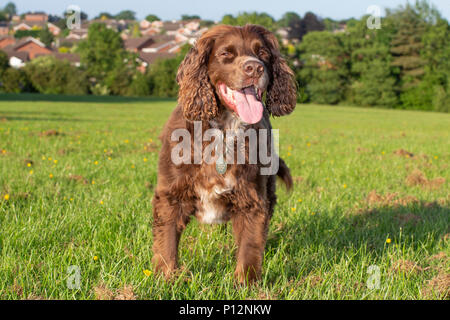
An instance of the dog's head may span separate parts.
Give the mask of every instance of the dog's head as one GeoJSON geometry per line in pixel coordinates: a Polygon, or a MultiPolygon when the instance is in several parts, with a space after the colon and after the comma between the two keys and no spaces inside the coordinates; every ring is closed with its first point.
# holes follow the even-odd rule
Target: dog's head
{"type": "Polygon", "coordinates": [[[294,78],[294,74],[280,54],[278,42],[275,36],[265,28],[255,25],[247,25],[243,27],[237,27],[222,25],[213,28],[206,32],[189,51],[178,70],[177,81],[180,87],[179,96],[179,103],[182,107],[185,118],[192,121],[212,119],[217,116],[221,105],[236,113],[243,122],[253,124],[261,120],[263,112],[263,100],[265,94],[265,104],[270,114],[280,116],[291,113],[295,109],[297,88],[294,78]]]}

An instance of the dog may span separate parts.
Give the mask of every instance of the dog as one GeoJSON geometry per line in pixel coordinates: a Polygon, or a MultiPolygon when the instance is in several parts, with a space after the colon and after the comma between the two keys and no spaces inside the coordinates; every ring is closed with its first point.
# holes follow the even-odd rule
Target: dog
{"type": "MultiPolygon", "coordinates": [[[[209,130],[214,129],[221,133],[232,131],[253,129],[257,131],[262,129],[271,130],[270,116],[277,117],[290,114],[296,106],[297,90],[294,74],[280,53],[277,38],[263,26],[247,25],[240,27],[219,25],[204,33],[187,54],[179,67],[176,80],[179,85],[178,105],[172,113],[161,134],[162,147],[159,156],[157,183],[153,200],[153,262],[155,269],[169,277],[178,267],[178,246],[182,232],[193,216],[203,223],[223,223],[231,221],[237,247],[235,277],[239,283],[252,282],[260,278],[265,245],[269,224],[276,202],[276,176],[280,177],[289,189],[293,186],[289,168],[273,151],[273,133],[265,140],[257,135],[259,146],[254,151],[262,146],[268,148],[272,161],[278,162],[278,171],[267,174],[260,173],[269,165],[258,160],[254,163],[248,163],[251,157],[250,142],[246,140],[243,146],[246,163],[229,163],[217,158],[214,164],[203,161],[191,162],[195,155],[191,142],[209,130]],[[173,159],[179,140],[174,141],[173,136],[174,131],[190,134],[189,147],[183,154],[185,162],[174,163],[173,159]]],[[[239,151],[235,141],[224,140],[225,149],[232,149],[233,156],[239,151]]],[[[201,140],[200,146],[205,148],[205,141],[201,140]]]]}

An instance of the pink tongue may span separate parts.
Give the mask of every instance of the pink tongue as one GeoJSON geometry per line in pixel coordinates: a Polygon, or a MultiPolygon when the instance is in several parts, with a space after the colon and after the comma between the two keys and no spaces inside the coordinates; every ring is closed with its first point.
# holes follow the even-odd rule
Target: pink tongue
{"type": "Polygon", "coordinates": [[[263,111],[263,106],[261,102],[257,100],[255,96],[255,92],[253,88],[245,88],[243,93],[239,91],[233,91],[236,102],[236,110],[240,118],[245,122],[249,124],[254,124],[260,121],[262,117],[263,111]]]}

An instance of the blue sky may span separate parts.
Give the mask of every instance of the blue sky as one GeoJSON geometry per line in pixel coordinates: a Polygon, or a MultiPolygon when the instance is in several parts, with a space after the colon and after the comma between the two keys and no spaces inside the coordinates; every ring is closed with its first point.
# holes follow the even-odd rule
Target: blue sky
{"type": "MultiPolygon", "coordinates": [[[[383,9],[396,7],[407,2],[406,0],[344,0],[340,1],[332,0],[146,0],[119,0],[100,1],[96,0],[12,0],[17,6],[19,13],[29,11],[43,11],[53,14],[60,14],[70,5],[77,5],[92,18],[102,11],[114,14],[122,10],[129,9],[135,11],[140,20],[148,14],[155,14],[164,20],[178,19],[183,14],[199,14],[203,19],[218,20],[225,14],[236,14],[243,11],[252,11],[267,12],[278,20],[286,11],[294,11],[302,15],[307,11],[311,11],[322,17],[330,17],[334,19],[341,19],[353,17],[359,18],[366,13],[367,8],[371,5],[377,5],[383,9]]],[[[428,0],[437,7],[446,19],[450,21],[450,0],[428,0]]],[[[1,0],[0,7],[4,6],[7,1],[1,0]]]]}

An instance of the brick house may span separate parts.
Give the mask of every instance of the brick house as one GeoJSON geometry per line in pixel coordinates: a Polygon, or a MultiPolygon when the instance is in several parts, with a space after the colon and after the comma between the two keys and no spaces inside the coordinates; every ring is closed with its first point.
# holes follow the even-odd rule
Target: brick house
{"type": "Polygon", "coordinates": [[[55,36],[57,36],[61,33],[61,29],[57,26],[52,23],[40,21],[23,21],[13,26],[13,31],[16,32],[20,30],[26,31],[27,30],[41,30],[46,28],[44,27],[48,27],[49,31],[55,36]]]}
{"type": "Polygon", "coordinates": [[[7,36],[9,33],[9,25],[8,23],[0,22],[0,36],[7,36]]]}
{"type": "Polygon", "coordinates": [[[151,37],[142,37],[140,38],[130,38],[125,40],[124,43],[124,47],[128,50],[134,52],[138,52],[146,50],[151,47],[155,44],[155,40],[151,37]]]}
{"type": "Polygon", "coordinates": [[[25,14],[25,18],[24,20],[28,22],[47,22],[48,20],[48,15],[45,13],[27,13],[29,14],[25,14]]]}
{"type": "Polygon", "coordinates": [[[8,46],[13,45],[16,41],[14,37],[9,36],[5,36],[0,38],[0,49],[2,49],[8,46]]]}
{"type": "Polygon", "coordinates": [[[5,47],[4,48],[5,51],[10,50],[10,51],[21,52],[27,52],[30,60],[35,58],[37,54],[51,54],[52,52],[51,50],[46,47],[43,43],[36,39],[32,37],[28,37],[26,38],[21,40],[14,44],[9,45],[5,47]]]}

